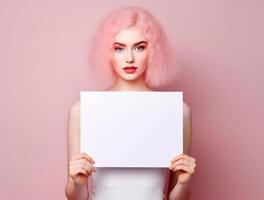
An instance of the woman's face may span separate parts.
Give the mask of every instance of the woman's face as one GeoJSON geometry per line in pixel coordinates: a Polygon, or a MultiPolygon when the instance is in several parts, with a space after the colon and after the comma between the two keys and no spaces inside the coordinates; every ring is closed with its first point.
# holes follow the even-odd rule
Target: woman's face
{"type": "Polygon", "coordinates": [[[147,41],[145,37],[139,29],[135,27],[130,27],[120,31],[116,36],[113,46],[112,66],[117,75],[126,80],[134,80],[141,76],[145,71],[147,66],[148,54],[148,49],[147,45],[148,45],[147,41]]]}

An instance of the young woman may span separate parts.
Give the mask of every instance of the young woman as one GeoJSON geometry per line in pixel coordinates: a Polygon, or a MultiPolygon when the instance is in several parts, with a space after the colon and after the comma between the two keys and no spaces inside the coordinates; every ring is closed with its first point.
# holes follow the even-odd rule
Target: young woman
{"type": "MultiPolygon", "coordinates": [[[[78,101],[70,107],[68,126],[68,179],[65,191],[66,195],[69,200],[85,200],[89,199],[98,200],[162,200],[166,199],[171,200],[188,200],[191,192],[190,188],[191,178],[194,172],[195,166],[195,159],[189,155],[191,146],[191,111],[188,105],[184,103],[183,113],[184,149],[184,153],[180,155],[176,155],[171,161],[171,165],[166,168],[99,168],[95,169],[93,165],[95,162],[94,158],[85,153],[79,151],[80,143],[80,103],[78,101]]],[[[104,19],[101,25],[97,30],[91,48],[90,56],[91,66],[97,69],[96,75],[99,79],[110,83],[110,87],[106,88],[105,91],[155,91],[154,88],[165,85],[174,79],[174,71],[170,51],[163,31],[160,25],[153,15],[144,9],[133,6],[117,9],[104,19]]]]}

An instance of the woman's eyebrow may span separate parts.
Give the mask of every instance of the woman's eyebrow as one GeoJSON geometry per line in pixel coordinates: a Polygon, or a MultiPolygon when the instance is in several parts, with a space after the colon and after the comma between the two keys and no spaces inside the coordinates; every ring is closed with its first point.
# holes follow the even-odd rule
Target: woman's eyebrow
{"type": "MultiPolygon", "coordinates": [[[[143,43],[147,44],[147,42],[145,41],[141,41],[136,43],[132,46],[140,45],[139,44],[143,43]]],[[[112,45],[114,45],[127,46],[125,44],[117,42],[116,42],[112,45]]]]}

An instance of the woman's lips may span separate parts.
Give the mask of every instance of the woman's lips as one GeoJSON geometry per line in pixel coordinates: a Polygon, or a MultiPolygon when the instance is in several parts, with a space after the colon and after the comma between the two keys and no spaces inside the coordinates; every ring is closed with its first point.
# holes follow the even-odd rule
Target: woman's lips
{"type": "Polygon", "coordinates": [[[124,69],[126,73],[130,74],[135,72],[137,69],[137,67],[133,66],[129,66],[122,68],[124,69]]]}

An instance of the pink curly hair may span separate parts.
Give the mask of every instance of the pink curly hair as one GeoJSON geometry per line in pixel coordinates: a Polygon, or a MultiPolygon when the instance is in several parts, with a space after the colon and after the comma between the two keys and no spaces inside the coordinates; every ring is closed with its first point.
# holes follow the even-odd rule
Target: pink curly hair
{"type": "Polygon", "coordinates": [[[105,82],[111,82],[112,85],[116,76],[111,65],[111,56],[113,48],[112,45],[114,43],[115,35],[121,30],[127,27],[134,26],[141,29],[148,42],[149,50],[149,55],[147,63],[147,67],[145,73],[145,81],[148,86],[154,88],[163,86],[169,83],[175,79],[176,72],[173,68],[172,52],[160,23],[157,20],[149,11],[136,6],[126,6],[113,11],[109,15],[104,18],[94,34],[89,52],[89,62],[95,73],[95,77],[100,81],[105,82]]]}

